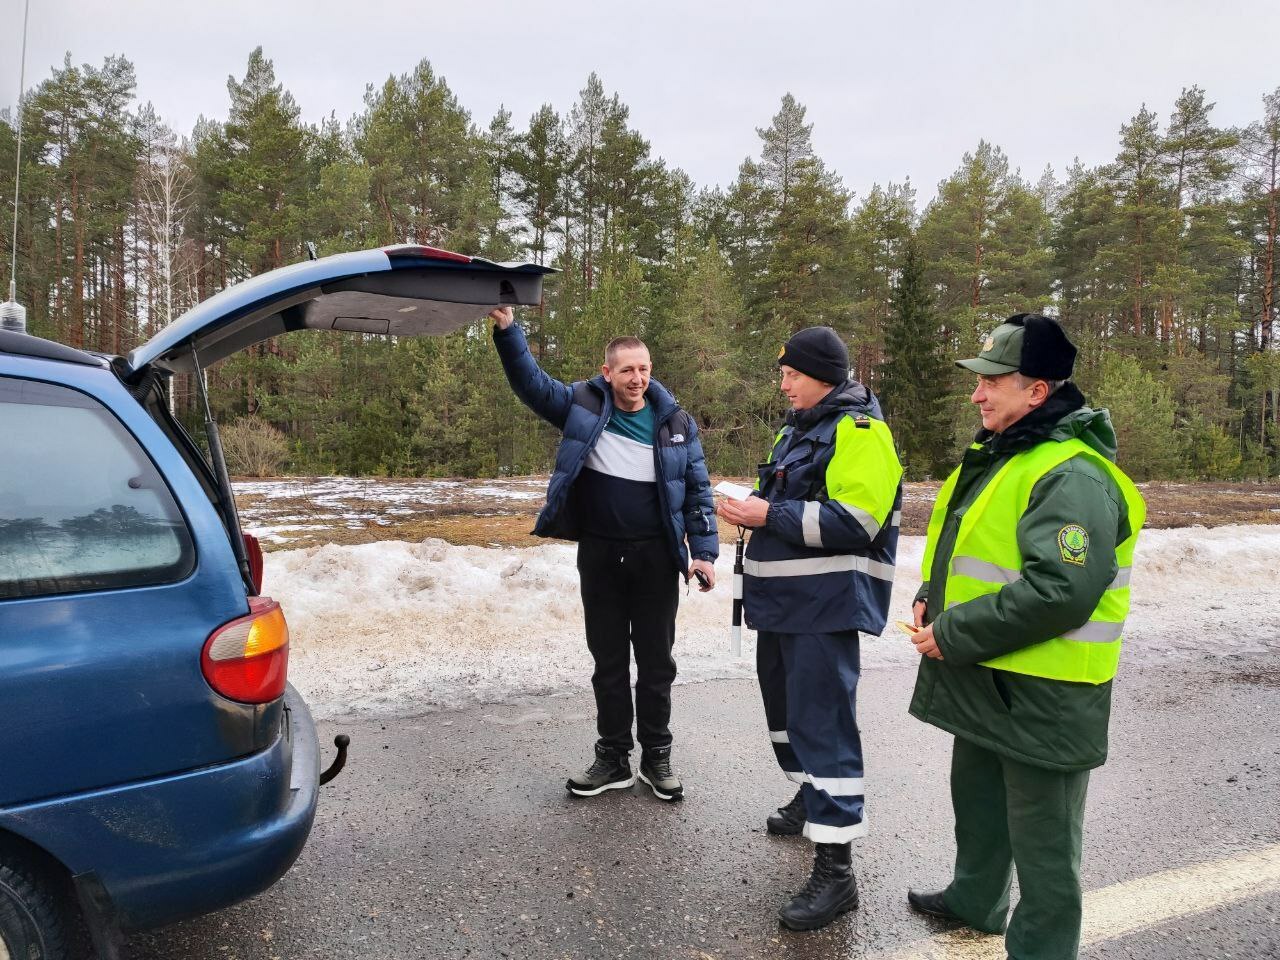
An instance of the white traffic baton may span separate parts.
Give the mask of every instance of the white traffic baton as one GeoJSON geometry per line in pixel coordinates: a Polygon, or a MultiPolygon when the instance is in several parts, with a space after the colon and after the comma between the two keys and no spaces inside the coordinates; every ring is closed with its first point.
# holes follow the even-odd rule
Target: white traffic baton
{"type": "Polygon", "coordinates": [[[734,565],[733,570],[733,598],[731,636],[731,655],[735,658],[740,658],[742,649],[742,623],[744,572],[743,567],[745,527],[739,526],[734,565]]]}

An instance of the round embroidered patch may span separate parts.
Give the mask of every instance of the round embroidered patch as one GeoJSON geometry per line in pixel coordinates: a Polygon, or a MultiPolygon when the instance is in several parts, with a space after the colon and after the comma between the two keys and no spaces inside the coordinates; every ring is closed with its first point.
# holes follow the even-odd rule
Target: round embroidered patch
{"type": "Polygon", "coordinates": [[[1087,531],[1081,526],[1077,524],[1069,524],[1060,529],[1057,539],[1063,562],[1079,565],[1085,565],[1089,543],[1089,537],[1087,531]]]}

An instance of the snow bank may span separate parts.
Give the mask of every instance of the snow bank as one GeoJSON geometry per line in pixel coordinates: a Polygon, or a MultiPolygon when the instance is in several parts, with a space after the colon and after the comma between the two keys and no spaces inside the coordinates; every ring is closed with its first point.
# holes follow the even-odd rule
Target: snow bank
{"type": "MultiPolygon", "coordinates": [[[[590,658],[586,650],[573,546],[551,545],[525,549],[452,546],[436,539],[419,543],[391,542],[274,552],[267,557],[265,591],[283,603],[292,631],[290,676],[319,716],[404,713],[541,694],[575,692],[590,703],[590,658]]],[[[1127,632],[1126,662],[1252,652],[1280,648],[1280,527],[1238,526],[1147,531],[1141,539],[1133,582],[1134,607],[1127,632]]],[[[743,660],[730,658],[728,635],[732,547],[717,566],[719,585],[711,594],[681,591],[676,654],[682,682],[754,675],[754,635],[745,630],[743,660]]],[[[906,619],[916,589],[923,538],[904,537],[891,616],[906,619]]],[[[884,636],[864,641],[863,668],[914,661],[914,649],[892,625],[884,636]]]]}

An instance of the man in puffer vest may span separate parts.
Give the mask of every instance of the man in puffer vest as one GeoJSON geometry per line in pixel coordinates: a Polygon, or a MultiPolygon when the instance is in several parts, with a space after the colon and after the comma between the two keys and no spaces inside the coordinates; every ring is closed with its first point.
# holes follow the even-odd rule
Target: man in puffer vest
{"type": "Polygon", "coordinates": [[[979,377],[972,399],[981,409],[983,429],[939,493],[929,525],[920,590],[913,608],[919,630],[912,638],[922,656],[910,713],[955,735],[950,778],[957,850],[953,879],[945,889],[933,892],[908,891],[915,910],[991,933],[1005,932],[1013,867],[1017,870],[1021,898],[1007,923],[1006,950],[1012,960],[1069,960],[1078,956],[1082,898],[1079,875],[1088,771],[1105,762],[1111,695],[1128,607],[1133,551],[1146,511],[1134,484],[1115,465],[1115,435],[1106,411],[1092,411],[1070,381],[1076,350],[1055,319],[1020,313],[994,330],[977,358],[957,362],[979,377]]]}
{"type": "Polygon", "coordinates": [[[702,592],[713,588],[719,543],[708,476],[695,422],[651,374],[649,349],[635,337],[617,337],[608,344],[600,375],[568,386],[544,373],[532,356],[510,307],[492,311],[494,343],[515,395],[562,433],[545,505],[536,522],[534,535],[578,540],[578,565],[587,642],[595,664],[592,681],[596,704],[598,738],[589,768],[569,778],[566,785],[572,795],[587,797],[634,785],[629,755],[633,747],[632,720],[642,751],[639,776],[660,800],[682,800],[684,787],[671,765],[671,687],[677,672],[673,652],[679,583],[698,574],[702,592]],[[633,708],[629,668],[633,649],[637,670],[633,708]]]}
{"type": "Polygon", "coordinates": [[[757,631],[757,668],[771,743],[783,773],[801,788],[766,824],[772,834],[803,834],[815,844],[815,865],[807,885],[779,911],[780,922],[794,930],[818,929],[859,903],[851,861],[851,840],[865,835],[863,756],[856,716],[856,689],[860,671],[859,631],[878,636],[885,625],[894,571],[902,495],[902,469],[876,399],[869,389],[848,377],[848,352],[837,334],[827,326],[799,330],[780,351],[781,389],[792,405],[768,461],[760,467],[756,495],[743,501],[722,501],[719,512],[728,522],[753,529],[744,564],[743,602],[747,625],[757,631]]]}

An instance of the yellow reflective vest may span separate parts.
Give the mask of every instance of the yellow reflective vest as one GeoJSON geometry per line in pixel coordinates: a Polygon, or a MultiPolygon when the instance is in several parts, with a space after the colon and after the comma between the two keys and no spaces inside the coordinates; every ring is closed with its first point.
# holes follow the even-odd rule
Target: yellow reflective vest
{"type": "MultiPolygon", "coordinates": [[[[1130,600],[1130,578],[1135,545],[1146,514],[1145,504],[1135,485],[1117,466],[1077,438],[1061,441],[1046,441],[1011,457],[984,487],[962,516],[942,592],[948,608],[994,593],[1020,579],[1023,559],[1017,541],[1018,522],[1026,510],[1035,484],[1051,470],[1075,457],[1085,457],[1109,473],[1127,503],[1130,535],[1115,548],[1118,571],[1087,620],[1059,636],[982,662],[985,667],[1050,679],[1098,684],[1111,680],[1116,674],[1130,600]]],[[[956,469],[942,486],[931,515],[922,566],[922,579],[929,580],[938,543],[960,471],[956,469]]],[[[1064,564],[1070,565],[1075,554],[1083,564],[1088,545],[1086,531],[1068,523],[1057,534],[1064,564]]]]}

